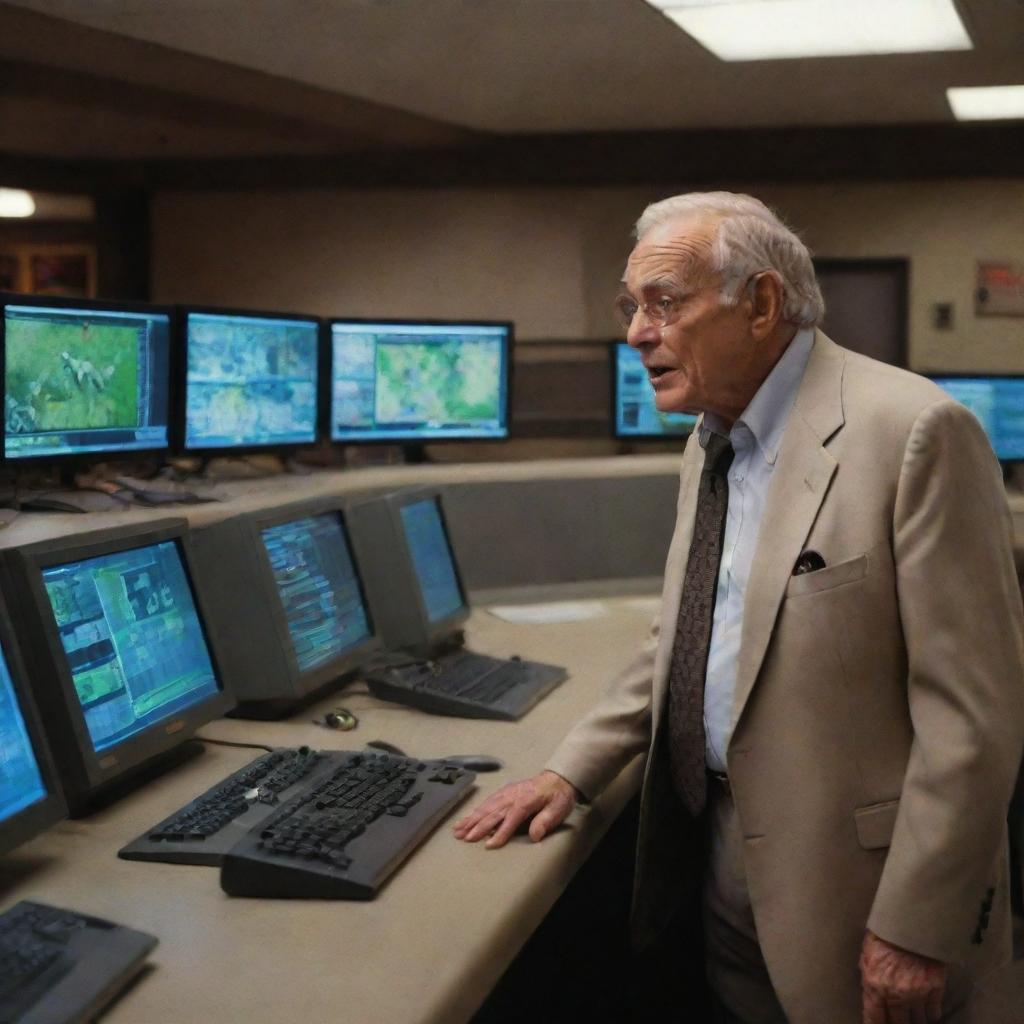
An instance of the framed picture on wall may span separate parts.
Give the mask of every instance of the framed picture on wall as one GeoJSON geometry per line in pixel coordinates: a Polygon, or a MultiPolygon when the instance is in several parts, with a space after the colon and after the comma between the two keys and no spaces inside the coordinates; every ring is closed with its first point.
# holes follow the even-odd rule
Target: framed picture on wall
{"type": "Polygon", "coordinates": [[[977,265],[977,281],[975,311],[978,315],[1024,316],[1024,266],[1011,262],[985,262],[979,261],[977,265]]]}
{"type": "Polygon", "coordinates": [[[34,294],[67,296],[79,298],[94,297],[96,292],[95,279],[95,250],[90,246],[40,246],[29,253],[30,291],[34,294]]]}

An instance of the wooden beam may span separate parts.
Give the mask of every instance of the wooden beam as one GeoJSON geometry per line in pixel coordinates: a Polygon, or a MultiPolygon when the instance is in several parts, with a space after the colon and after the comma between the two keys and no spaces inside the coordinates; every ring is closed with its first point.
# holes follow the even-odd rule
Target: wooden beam
{"type": "Polygon", "coordinates": [[[160,189],[337,188],[390,188],[687,185],[697,186],[721,182],[809,182],[1024,177],[1024,123],[982,125],[926,125],[642,133],[612,133],[499,137],[471,146],[210,160],[112,161],[93,160],[59,161],[0,152],[0,183],[15,187],[93,193],[123,188],[160,189]]]}
{"type": "Polygon", "coordinates": [[[387,152],[215,160],[171,160],[146,163],[142,175],[151,188],[343,188],[493,186],[614,186],[709,183],[727,181],[815,182],[1024,176],[1024,123],[980,125],[923,125],[684,131],[502,136],[472,145],[387,152]]]}

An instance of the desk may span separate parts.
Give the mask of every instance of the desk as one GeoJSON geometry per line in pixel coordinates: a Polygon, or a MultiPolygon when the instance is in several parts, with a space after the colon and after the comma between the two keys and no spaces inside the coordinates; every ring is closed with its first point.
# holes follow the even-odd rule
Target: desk
{"type": "MultiPolygon", "coordinates": [[[[204,754],[85,820],[63,822],[3,859],[3,906],[28,897],[102,916],[155,934],[161,940],[150,961],[156,966],[103,1017],[110,1024],[181,1024],[203,1018],[222,1024],[286,1024],[332,1020],[342,1024],[455,1024],[468,1020],[639,785],[639,759],[590,807],[576,810],[565,828],[535,847],[523,836],[499,852],[455,841],[447,821],[413,855],[371,903],[231,899],[220,890],[217,869],[117,860],[116,849],[259,752],[208,745],[204,754]]],[[[608,615],[580,622],[526,627],[512,625],[478,609],[465,627],[471,648],[500,656],[514,654],[567,665],[571,677],[517,723],[440,718],[373,699],[360,682],[284,722],[248,722],[224,719],[203,727],[201,735],[232,741],[356,749],[372,738],[385,739],[420,757],[485,751],[503,759],[506,769],[481,776],[464,809],[506,782],[536,772],[576,719],[598,700],[613,672],[628,660],[645,636],[653,613],[652,599],[608,598],[608,615]],[[341,734],[310,724],[315,714],[342,702],[361,718],[357,730],[341,734]]]]}

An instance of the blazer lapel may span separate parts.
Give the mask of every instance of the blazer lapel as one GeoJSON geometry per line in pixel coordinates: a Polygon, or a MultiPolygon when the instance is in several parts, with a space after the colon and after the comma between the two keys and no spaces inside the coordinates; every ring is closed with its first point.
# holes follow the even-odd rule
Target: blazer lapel
{"type": "Polygon", "coordinates": [[[656,734],[664,701],[683,583],[695,519],[697,491],[704,453],[698,441],[700,425],[699,420],[687,444],[680,473],[680,486],[676,524],[667,559],[663,588],[659,640],[653,673],[652,706],[652,736],[656,734]]]}
{"type": "Polygon", "coordinates": [[[734,702],[734,726],[739,721],[758,676],[792,570],[814,522],[838,464],[823,445],[844,424],[841,392],[844,352],[818,330],[805,373],[785,430],[758,535],[758,542],[750,574],[745,602],[734,702]]]}

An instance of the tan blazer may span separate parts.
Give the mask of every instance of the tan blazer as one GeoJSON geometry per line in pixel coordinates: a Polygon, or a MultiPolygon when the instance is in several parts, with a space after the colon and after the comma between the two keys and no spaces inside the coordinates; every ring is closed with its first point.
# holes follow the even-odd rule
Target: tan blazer
{"type": "MultiPolygon", "coordinates": [[[[819,331],[783,439],[760,530],[746,597],[728,768],[745,842],[745,863],[759,937],[775,989],[792,1024],[860,1024],[860,987],[857,961],[866,926],[894,944],[959,965],[953,989],[1010,957],[1006,814],[1024,742],[1024,626],[1012,554],[1012,528],[999,469],[977,420],[934,383],[842,349],[819,331]],[[816,550],[827,564],[818,571],[793,577],[794,564],[804,550],[816,550]]],[[[593,797],[638,753],[647,748],[632,926],[639,944],[656,934],[699,869],[692,859],[695,831],[669,786],[664,731],[669,660],[692,530],[703,451],[693,438],[684,453],[675,533],[666,566],[661,615],[648,645],[614,682],[606,698],[561,744],[548,766],[593,797]]]]}

